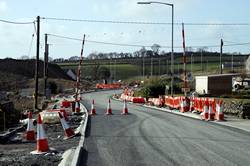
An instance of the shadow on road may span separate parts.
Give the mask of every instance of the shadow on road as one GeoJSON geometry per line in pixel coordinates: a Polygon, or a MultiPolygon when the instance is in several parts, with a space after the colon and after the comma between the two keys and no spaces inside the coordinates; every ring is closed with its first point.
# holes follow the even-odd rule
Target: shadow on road
{"type": "Polygon", "coordinates": [[[81,152],[82,155],[80,156],[82,156],[80,160],[80,164],[79,165],[83,166],[87,166],[88,155],[88,151],[86,149],[82,149],[81,152]]]}
{"type": "Polygon", "coordinates": [[[85,137],[89,137],[91,133],[91,116],[88,116],[88,120],[86,129],[85,133],[85,137]]]}
{"type": "MultiPolygon", "coordinates": [[[[87,166],[88,156],[88,151],[86,150],[86,146],[83,146],[85,147],[81,149],[81,156],[82,156],[80,160],[80,165],[83,166],[87,166]]],[[[85,133],[85,138],[89,137],[91,133],[91,116],[89,116],[88,119],[87,125],[85,133]]],[[[84,143],[85,145],[86,143],[86,138],[84,143]]]]}

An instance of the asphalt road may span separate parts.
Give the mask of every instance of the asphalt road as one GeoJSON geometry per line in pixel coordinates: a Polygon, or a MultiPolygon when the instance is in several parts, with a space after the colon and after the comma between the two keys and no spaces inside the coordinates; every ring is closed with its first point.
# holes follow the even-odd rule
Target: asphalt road
{"type": "Polygon", "coordinates": [[[184,117],[139,106],[128,104],[130,115],[125,116],[120,114],[123,106],[121,102],[112,100],[111,103],[114,115],[104,115],[107,105],[108,97],[115,91],[107,91],[103,92],[97,92],[85,94],[83,102],[89,111],[91,100],[95,98],[97,113],[99,115],[90,118],[87,131],[87,136],[85,140],[85,150],[83,154],[81,165],[96,166],[146,166],[144,165],[153,166],[180,165],[190,166],[199,165],[221,165],[225,166],[236,165],[250,165],[250,135],[249,133],[206,122],[184,117]]]}

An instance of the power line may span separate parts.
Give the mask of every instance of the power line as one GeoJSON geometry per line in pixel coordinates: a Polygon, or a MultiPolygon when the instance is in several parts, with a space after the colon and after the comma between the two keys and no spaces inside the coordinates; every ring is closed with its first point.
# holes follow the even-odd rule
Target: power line
{"type": "Polygon", "coordinates": [[[34,35],[33,33],[32,36],[29,48],[27,56],[30,56],[31,51],[33,43],[34,35]]]}
{"type": "Polygon", "coordinates": [[[0,23],[1,22],[12,24],[32,24],[36,21],[28,22],[17,22],[6,20],[0,19],[0,23]]]}
{"type": "MultiPolygon", "coordinates": [[[[123,21],[107,20],[103,20],[85,19],[78,19],[64,18],[46,17],[41,17],[41,19],[52,20],[59,21],[63,21],[80,22],[98,23],[103,23],[120,24],[135,24],[152,25],[172,25],[172,23],[164,22],[154,22],[136,21],[123,21]]],[[[185,25],[192,26],[250,26],[250,23],[185,23],[185,25]]],[[[175,25],[180,25],[183,23],[176,22],[175,25]]]]}
{"type": "MultiPolygon", "coordinates": [[[[151,47],[151,45],[144,45],[128,44],[121,43],[107,42],[100,41],[90,40],[85,40],[86,42],[100,44],[109,45],[122,46],[137,47],[151,47]]],[[[59,38],[67,39],[69,40],[82,41],[81,39],[70,37],[58,35],[52,34],[48,34],[49,36],[53,36],[59,38]]],[[[171,46],[160,46],[163,48],[171,48],[171,46]]],[[[174,47],[177,48],[182,48],[180,47],[174,47]]]]}
{"type": "MultiPolygon", "coordinates": [[[[109,45],[120,46],[137,47],[152,47],[149,45],[144,45],[128,44],[121,43],[107,42],[91,40],[85,40],[86,42],[100,44],[109,45]]],[[[81,39],[70,37],[59,35],[53,34],[49,34],[47,35],[59,38],[67,39],[69,40],[82,41],[82,39],[81,39]]],[[[250,42],[246,42],[244,43],[240,43],[228,44],[224,44],[225,47],[233,46],[237,46],[250,45],[250,42]]],[[[218,48],[221,46],[219,45],[208,45],[206,46],[190,46],[188,47],[199,48],[203,47],[214,48],[218,48]]],[[[171,48],[171,46],[161,46],[161,48],[171,48]]],[[[173,48],[182,48],[182,46],[176,46],[173,48]]]]}

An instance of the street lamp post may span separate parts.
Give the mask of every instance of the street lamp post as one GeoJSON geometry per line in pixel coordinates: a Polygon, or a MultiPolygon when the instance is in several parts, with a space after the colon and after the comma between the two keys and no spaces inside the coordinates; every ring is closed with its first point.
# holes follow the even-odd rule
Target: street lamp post
{"type": "Polygon", "coordinates": [[[174,30],[174,4],[167,3],[163,2],[153,1],[147,1],[145,2],[137,2],[137,4],[150,4],[154,3],[159,4],[170,6],[172,7],[172,37],[171,41],[172,39],[171,44],[172,42],[171,46],[172,50],[171,51],[171,96],[173,96],[173,90],[174,74],[174,50],[173,46],[174,30]]]}

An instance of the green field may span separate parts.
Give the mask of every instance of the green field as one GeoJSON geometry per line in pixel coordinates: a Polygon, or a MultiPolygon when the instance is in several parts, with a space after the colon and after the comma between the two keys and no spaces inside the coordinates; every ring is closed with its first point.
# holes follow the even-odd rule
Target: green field
{"type": "MultiPolygon", "coordinates": [[[[121,59],[113,60],[115,59],[93,60],[87,60],[83,61],[82,67],[81,69],[82,73],[82,77],[86,78],[90,78],[93,74],[94,68],[99,65],[100,66],[104,66],[108,68],[111,72],[111,76],[110,77],[116,80],[123,79],[121,80],[127,79],[132,77],[141,76],[143,75],[143,58],[136,58],[134,59],[121,59]]],[[[196,55],[192,57],[192,66],[191,64],[190,57],[187,58],[187,62],[186,69],[188,73],[193,73],[191,74],[195,75],[218,74],[220,72],[219,65],[219,56],[203,56],[201,62],[201,57],[196,55]]],[[[144,63],[145,68],[144,73],[145,77],[151,75],[151,63],[153,67],[152,71],[153,75],[162,75],[168,73],[170,73],[171,69],[170,58],[168,57],[155,57],[153,58],[145,58],[144,63]]],[[[183,74],[183,65],[181,56],[175,57],[174,74],[183,74]]],[[[57,63],[64,69],[72,69],[76,71],[78,63],[57,63]]],[[[248,56],[238,56],[234,57],[234,61],[240,62],[244,62],[248,56]]],[[[228,55],[229,56],[223,56],[223,62],[230,62],[232,57],[228,55]]],[[[234,72],[242,72],[244,66],[239,67],[234,67],[234,72]]],[[[231,66],[225,68],[223,72],[227,73],[232,71],[231,66]]]]}

